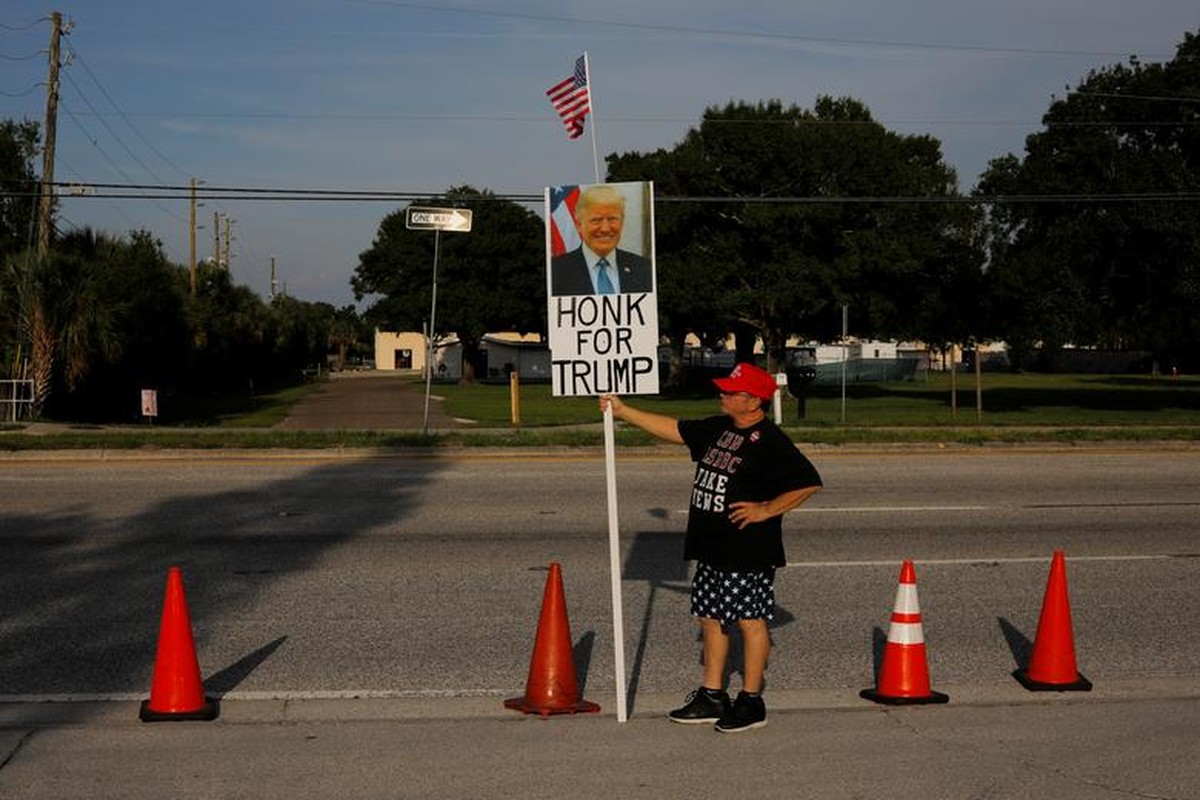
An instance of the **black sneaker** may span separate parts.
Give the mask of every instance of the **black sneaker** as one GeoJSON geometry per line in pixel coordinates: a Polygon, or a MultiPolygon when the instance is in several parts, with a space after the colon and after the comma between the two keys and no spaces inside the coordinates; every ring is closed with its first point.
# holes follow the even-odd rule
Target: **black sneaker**
{"type": "Polygon", "coordinates": [[[734,733],[761,727],[767,725],[765,705],[761,696],[748,694],[742,690],[738,695],[729,712],[718,719],[715,724],[715,730],[724,733],[734,733]]]}
{"type": "Polygon", "coordinates": [[[671,721],[684,724],[694,724],[713,723],[730,713],[731,705],[729,695],[723,690],[712,690],[702,687],[688,694],[684,707],[670,711],[668,715],[671,721]]]}

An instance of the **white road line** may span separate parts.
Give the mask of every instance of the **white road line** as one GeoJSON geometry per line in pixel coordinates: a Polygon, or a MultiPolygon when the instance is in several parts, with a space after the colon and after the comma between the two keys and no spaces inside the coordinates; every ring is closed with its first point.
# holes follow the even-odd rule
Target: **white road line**
{"type": "MultiPolygon", "coordinates": [[[[910,506],[850,507],[828,506],[806,506],[788,513],[789,516],[795,514],[830,514],[853,513],[887,513],[891,514],[900,513],[961,512],[965,511],[972,512],[994,510],[1000,506],[974,505],[962,506],[910,506]]],[[[686,515],[690,512],[686,507],[673,511],[677,514],[686,515]]]]}
{"type": "Polygon", "coordinates": [[[903,506],[893,507],[889,506],[875,507],[825,507],[819,506],[805,507],[789,513],[818,514],[823,513],[922,513],[952,511],[985,511],[997,508],[996,506],[976,505],[940,505],[938,506],[903,506]]]}
{"type": "MultiPolygon", "coordinates": [[[[996,558],[984,557],[957,559],[913,559],[915,565],[961,566],[987,564],[1001,564],[1050,563],[1050,556],[1037,557],[1002,557],[996,558]]],[[[817,561],[789,562],[786,567],[816,569],[856,567],[900,566],[902,559],[885,560],[837,561],[817,561]]],[[[1068,558],[1069,562],[1125,562],[1166,560],[1181,557],[1169,554],[1151,554],[1147,555],[1075,556],[1068,558]]]]}
{"type": "MultiPolygon", "coordinates": [[[[223,701],[279,701],[425,699],[502,697],[512,692],[498,689],[473,689],[357,690],[332,690],[232,691],[220,696],[223,701]]],[[[139,702],[148,698],[148,691],[141,693],[60,693],[38,694],[0,694],[0,704],[19,703],[139,702]]],[[[985,564],[1006,564],[1049,563],[1050,557],[986,557],[955,559],[913,559],[918,566],[965,566],[985,564]]],[[[902,563],[900,559],[881,560],[831,561],[811,561],[789,562],[787,568],[814,569],[880,567],[895,567],[902,563]]],[[[1130,562],[1167,560],[1189,556],[1166,554],[1128,555],[1072,556],[1070,562],[1130,562]]]]}
{"type": "MultiPolygon", "coordinates": [[[[513,693],[498,689],[473,689],[357,690],[341,690],[232,691],[219,696],[222,701],[302,701],[325,700],[364,700],[466,698],[502,697],[513,693]]],[[[148,699],[149,691],[142,693],[58,693],[36,694],[0,694],[0,703],[73,703],[96,702],[138,702],[148,699]]]]}

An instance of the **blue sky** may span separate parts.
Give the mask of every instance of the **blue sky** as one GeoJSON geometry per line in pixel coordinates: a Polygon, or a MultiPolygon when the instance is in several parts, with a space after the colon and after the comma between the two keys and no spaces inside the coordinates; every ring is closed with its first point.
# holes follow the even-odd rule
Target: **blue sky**
{"type": "MultiPolygon", "coordinates": [[[[673,147],[710,105],[776,98],[810,108],[818,94],[856,97],[893,131],[934,135],[968,191],[991,158],[1020,151],[1050,102],[1092,70],[1137,56],[1145,62],[1169,59],[1186,31],[1199,29],[1195,0],[911,0],[901,3],[879,0],[614,0],[606,4],[537,0],[424,0],[207,0],[115,0],[71,4],[6,0],[0,11],[0,118],[43,120],[49,23],[41,20],[57,10],[74,24],[64,43],[74,54],[63,70],[55,179],[85,183],[185,185],[193,176],[210,186],[436,193],[463,183],[501,193],[539,194],[544,186],[593,181],[592,134],[569,142],[542,92],[569,72],[579,53],[590,53],[599,154],[673,147]]],[[[267,297],[272,255],[287,292],[301,299],[351,304],[350,276],[384,218],[398,203],[213,200],[199,210],[198,257],[211,255],[213,211],[232,217],[234,278],[267,297]]],[[[133,228],[150,230],[179,264],[189,260],[187,201],[86,197],[62,200],[62,223],[121,234],[133,228]]]]}

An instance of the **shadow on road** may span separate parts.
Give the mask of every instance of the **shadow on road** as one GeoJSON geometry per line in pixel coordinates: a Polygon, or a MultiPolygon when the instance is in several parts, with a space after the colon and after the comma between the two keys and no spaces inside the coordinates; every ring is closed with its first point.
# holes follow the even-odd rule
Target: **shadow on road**
{"type": "MultiPolygon", "coordinates": [[[[194,491],[186,485],[171,497],[133,516],[110,519],[96,517],[83,504],[67,505],[53,515],[0,514],[0,695],[149,693],[165,579],[169,566],[182,567],[198,651],[221,619],[248,615],[260,597],[289,574],[308,569],[330,550],[350,542],[372,528],[398,524],[424,501],[424,487],[443,468],[435,461],[426,461],[418,471],[384,462],[343,462],[321,465],[284,479],[214,492],[194,491]],[[342,513],[353,505],[355,514],[342,513]]],[[[234,689],[289,641],[289,618],[279,617],[250,626],[263,635],[226,664],[201,664],[208,694],[221,696],[234,689]]],[[[87,715],[87,704],[79,704],[78,715],[87,715]]],[[[183,481],[189,474],[185,466],[179,473],[183,481]]]]}
{"type": "MultiPolygon", "coordinates": [[[[655,615],[656,598],[659,590],[689,596],[691,588],[690,562],[683,561],[684,532],[635,532],[626,560],[622,576],[624,581],[646,581],[649,587],[627,688],[627,707],[632,715],[647,650],[651,622],[655,615]]],[[[725,680],[728,685],[731,676],[739,671],[743,656],[741,637],[734,631],[725,667],[725,680]]],[[[777,603],[774,618],[769,625],[772,630],[795,622],[795,616],[777,603]]],[[[697,665],[702,667],[702,637],[696,624],[697,665]]],[[[679,620],[678,624],[695,624],[688,620],[679,620]]]]}

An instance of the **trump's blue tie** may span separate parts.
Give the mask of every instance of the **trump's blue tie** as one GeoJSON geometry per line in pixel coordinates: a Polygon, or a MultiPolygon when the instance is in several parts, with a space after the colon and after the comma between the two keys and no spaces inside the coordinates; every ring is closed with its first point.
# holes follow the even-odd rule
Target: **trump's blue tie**
{"type": "Polygon", "coordinates": [[[597,294],[614,294],[615,290],[608,273],[609,263],[605,258],[600,258],[597,263],[598,268],[597,285],[597,294]]]}

